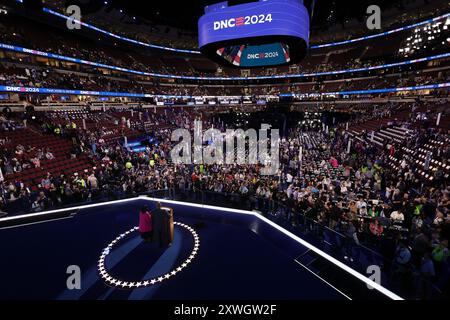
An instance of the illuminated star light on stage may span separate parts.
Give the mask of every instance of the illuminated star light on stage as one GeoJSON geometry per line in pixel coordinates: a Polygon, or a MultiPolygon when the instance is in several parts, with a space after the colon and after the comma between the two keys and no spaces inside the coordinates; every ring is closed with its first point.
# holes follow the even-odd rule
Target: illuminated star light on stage
{"type": "Polygon", "coordinates": [[[185,260],[180,266],[164,275],[157,278],[133,282],[122,281],[111,276],[106,270],[105,265],[105,261],[106,257],[117,243],[131,233],[138,230],[140,228],[137,226],[121,234],[117,237],[103,250],[98,262],[98,270],[100,275],[102,279],[110,285],[117,287],[120,287],[124,289],[129,288],[137,288],[144,287],[155,284],[160,283],[170,278],[183,270],[192,260],[198,252],[199,248],[199,237],[195,230],[189,226],[178,222],[174,222],[174,225],[177,225],[189,231],[193,237],[194,243],[194,247],[188,259],[185,260]]]}

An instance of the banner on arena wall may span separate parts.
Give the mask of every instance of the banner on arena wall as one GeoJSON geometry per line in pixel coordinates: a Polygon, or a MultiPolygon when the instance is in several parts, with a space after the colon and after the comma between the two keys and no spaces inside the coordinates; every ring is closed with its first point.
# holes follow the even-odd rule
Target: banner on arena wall
{"type": "MultiPolygon", "coordinates": [[[[370,71],[407,65],[423,62],[447,58],[450,57],[450,53],[446,53],[422,58],[368,67],[343,70],[328,71],[311,73],[291,74],[287,74],[267,76],[232,77],[213,77],[191,76],[186,76],[163,74],[141,71],[114,66],[90,61],[37,50],[30,49],[18,46],[0,43],[0,49],[12,51],[54,59],[93,66],[95,67],[108,69],[126,73],[130,73],[138,75],[160,78],[192,80],[207,80],[222,81],[226,80],[230,81],[237,80],[277,79],[310,77],[317,76],[335,75],[358,72],[370,71]]],[[[269,50],[266,52],[274,52],[273,50],[269,50]]],[[[259,61],[266,60],[265,59],[259,59],[259,61]]]]}
{"type": "MultiPolygon", "coordinates": [[[[450,87],[450,82],[447,83],[435,84],[415,86],[405,87],[389,88],[379,89],[361,90],[347,91],[333,92],[315,93],[315,95],[320,96],[334,96],[343,95],[341,96],[352,95],[370,94],[379,93],[387,93],[407,91],[430,90],[434,89],[438,89],[450,87]]],[[[279,97],[298,97],[302,95],[301,93],[288,93],[284,94],[279,94],[279,97]]]]}
{"type": "MultiPolygon", "coordinates": [[[[107,96],[139,98],[149,97],[163,99],[181,99],[185,101],[188,99],[194,99],[196,102],[203,101],[203,97],[195,96],[158,95],[138,93],[116,92],[92,91],[65,89],[49,88],[24,87],[18,86],[6,86],[0,85],[0,92],[8,92],[30,94],[34,93],[39,94],[54,94],[75,95],[98,96],[107,96]]],[[[334,92],[330,92],[318,93],[317,95],[327,96],[328,95],[353,95],[362,94],[385,93],[408,91],[428,90],[445,88],[450,87],[450,82],[445,83],[424,85],[405,87],[391,88],[364,90],[334,92]]],[[[298,97],[302,94],[290,93],[279,94],[279,97],[298,97]]],[[[243,103],[252,103],[251,98],[245,97],[243,103]]],[[[265,97],[270,97],[274,95],[268,95],[265,97]]]]}
{"type": "MultiPolygon", "coordinates": [[[[315,49],[353,43],[370,39],[380,37],[407,30],[443,19],[450,17],[450,12],[442,15],[438,16],[422,21],[380,33],[375,34],[347,40],[323,44],[313,45],[310,46],[311,49],[315,49]]],[[[186,53],[198,54],[201,52],[196,50],[182,49],[167,47],[160,45],[155,45],[150,43],[146,43],[118,35],[81,21],[77,21],[85,27],[93,30],[121,40],[140,45],[152,48],[165,50],[170,51],[186,53]]],[[[44,6],[43,11],[49,14],[62,18],[66,20],[71,19],[71,17],[65,15],[45,7],[44,6]]],[[[23,0],[15,0],[18,2],[23,2],[23,0]]]]}
{"type": "Polygon", "coordinates": [[[50,94],[58,94],[77,95],[100,96],[111,96],[128,97],[132,97],[143,98],[149,95],[136,93],[116,92],[95,91],[77,90],[68,89],[46,88],[29,87],[15,86],[0,86],[0,91],[4,92],[25,93],[50,94]]]}
{"type": "MultiPolygon", "coordinates": [[[[124,41],[152,48],[170,51],[184,53],[200,54],[200,52],[195,50],[184,49],[180,49],[162,46],[144,42],[129,38],[118,35],[103,29],[99,28],[88,23],[82,22],[83,21],[73,20],[84,27],[85,27],[107,35],[124,41]]],[[[59,17],[67,20],[72,18],[65,15],[45,7],[44,6],[43,11],[45,12],[59,17]]]]}

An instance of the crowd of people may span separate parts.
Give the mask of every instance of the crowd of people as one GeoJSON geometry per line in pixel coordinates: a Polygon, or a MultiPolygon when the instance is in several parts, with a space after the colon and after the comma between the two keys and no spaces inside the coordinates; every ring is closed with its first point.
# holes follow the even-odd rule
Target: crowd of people
{"type": "MultiPolygon", "coordinates": [[[[192,76],[209,76],[216,75],[224,77],[241,75],[236,70],[224,67],[220,68],[201,57],[195,56],[188,59],[182,56],[173,60],[157,55],[129,50],[124,54],[123,50],[117,50],[117,43],[110,42],[110,46],[104,46],[82,38],[72,36],[68,37],[60,31],[47,26],[43,29],[35,27],[34,23],[29,21],[18,27],[14,24],[14,20],[9,17],[1,17],[0,28],[3,31],[0,36],[0,41],[7,44],[24,46],[31,49],[43,51],[114,66],[148,72],[155,72],[165,74],[192,76]],[[33,37],[27,35],[29,34],[37,34],[33,37]],[[42,39],[42,41],[36,41],[32,39],[42,39]]],[[[371,50],[362,51],[356,50],[360,47],[349,47],[344,50],[331,48],[326,52],[311,53],[301,64],[288,67],[274,68],[262,68],[249,71],[249,76],[274,75],[321,72],[336,70],[342,70],[350,68],[360,68],[385,64],[385,56],[389,55],[393,57],[397,55],[400,43],[395,43],[389,48],[384,48],[381,58],[372,56],[371,50]]],[[[407,37],[406,33],[402,39],[407,37]]]]}
{"type": "MultiPolygon", "coordinates": [[[[399,106],[389,103],[379,106],[330,104],[329,111],[346,114],[345,121],[323,121],[320,117],[306,123],[288,124],[279,141],[280,166],[274,175],[261,175],[262,164],[184,164],[172,162],[171,155],[175,142],[170,139],[174,128],[194,129],[194,120],[202,120],[204,130],[213,126],[222,131],[237,124],[222,120],[219,113],[182,108],[148,109],[91,111],[89,103],[83,112],[28,112],[34,116],[25,119],[8,113],[0,117],[0,179],[1,185],[0,216],[43,211],[55,208],[96,201],[111,200],[163,191],[164,197],[211,203],[225,198],[228,205],[260,212],[300,230],[322,244],[330,240],[330,232],[341,240],[335,242],[347,263],[356,264],[366,250],[372,250],[384,259],[384,270],[402,293],[413,294],[415,298],[431,298],[436,288],[446,295],[450,294],[449,248],[450,228],[449,216],[450,202],[449,170],[450,146],[449,132],[435,124],[437,115],[447,118],[446,104],[435,100],[427,104],[406,102],[399,106]],[[48,145],[36,146],[15,138],[25,130],[30,130],[40,137],[50,136],[70,144],[71,148],[57,154],[48,145]],[[376,130],[394,126],[409,130],[400,141],[387,137],[382,142],[374,143],[371,127],[361,130],[369,121],[377,126],[376,130]],[[82,158],[84,170],[74,169],[46,170],[46,164],[57,161],[66,162],[82,158]],[[416,161],[420,154],[416,151],[433,142],[437,147],[426,152],[427,158],[441,164],[431,169],[416,161]],[[138,150],[126,145],[133,136],[145,141],[138,150]],[[37,179],[26,174],[32,170],[41,176],[37,179]],[[399,110],[408,116],[399,118],[399,110]],[[404,150],[413,150],[412,156],[404,150]]],[[[262,95],[288,93],[316,94],[344,90],[358,90],[419,85],[449,81],[449,74],[444,70],[396,75],[382,70],[366,78],[344,79],[330,77],[325,81],[311,77],[311,82],[262,85],[247,85],[221,86],[162,83],[154,79],[121,73],[102,74],[97,68],[60,64],[56,70],[42,62],[30,69],[31,59],[5,54],[0,63],[0,85],[143,93],[186,96],[235,95],[262,95]]],[[[0,19],[0,42],[141,71],[190,76],[209,75],[232,76],[241,75],[230,69],[201,68],[203,58],[167,57],[131,49],[116,49],[117,43],[105,45],[64,33],[48,26],[33,31],[34,22],[26,21],[19,27],[9,17],[0,19]],[[49,31],[44,37],[42,30],[49,31]]],[[[366,67],[385,64],[385,57],[396,58],[399,43],[391,43],[380,56],[373,56],[370,45],[318,51],[308,56],[302,64],[288,67],[259,69],[251,72],[247,76],[319,72],[366,67]]],[[[278,111],[287,119],[298,105],[290,111],[278,111]]],[[[267,108],[264,117],[276,119],[275,115],[267,108]]],[[[152,228],[143,228],[142,232],[147,233],[152,228]]]]}
{"type": "MultiPolygon", "coordinates": [[[[335,75],[331,77],[310,77],[301,82],[260,85],[258,81],[251,84],[247,81],[235,82],[233,86],[202,84],[163,83],[156,79],[133,74],[114,72],[107,75],[99,69],[88,66],[60,63],[52,63],[36,60],[31,57],[18,57],[6,51],[0,69],[0,84],[7,85],[90,90],[175,95],[198,95],[202,96],[221,95],[252,95],[290,93],[312,95],[324,92],[376,89],[403,86],[421,85],[449,81],[447,71],[435,72],[414,72],[409,75],[388,74],[394,69],[383,69],[363,75],[371,77],[347,79],[350,75],[335,75]],[[58,71],[48,65],[58,65],[58,71]],[[30,68],[28,64],[36,64],[36,68],[30,68]]],[[[33,29],[34,22],[29,21],[18,28],[11,17],[2,17],[0,24],[1,33],[0,41],[14,45],[19,45],[38,50],[46,51],[94,62],[141,71],[175,75],[197,76],[212,75],[226,77],[243,75],[240,70],[220,68],[201,57],[161,56],[129,49],[118,48],[114,45],[110,46],[100,46],[96,43],[76,36],[68,36],[60,31],[46,26],[45,38],[41,33],[35,37],[27,36],[28,32],[43,32],[33,29]],[[202,66],[208,66],[209,71],[204,70],[202,66]],[[38,38],[42,41],[33,41],[38,38]]],[[[398,43],[392,43],[392,52],[382,51],[382,57],[372,56],[374,51],[361,46],[341,48],[335,51],[329,49],[311,53],[300,65],[286,66],[275,68],[262,68],[246,71],[245,76],[276,75],[333,71],[381,65],[388,61],[384,57],[396,57],[398,43]]],[[[445,60],[440,65],[445,66],[445,60]]]]}
{"type": "MultiPolygon", "coordinates": [[[[316,94],[323,92],[331,92],[353,90],[362,90],[377,89],[415,85],[424,85],[432,83],[448,81],[449,75],[445,72],[441,74],[441,79],[437,81],[435,76],[415,74],[405,77],[398,76],[384,77],[376,77],[361,79],[352,79],[317,83],[315,82],[293,83],[289,85],[262,85],[254,86],[250,85],[232,86],[184,85],[163,85],[157,82],[146,80],[140,80],[133,77],[123,78],[93,74],[88,74],[59,72],[49,68],[21,68],[8,64],[0,64],[0,85],[15,86],[22,86],[65,89],[100,91],[127,92],[161,95],[192,96],[215,96],[276,95],[285,93],[316,94]]],[[[416,93],[412,91],[403,93],[412,95],[416,93]]]]}
{"type": "MultiPolygon", "coordinates": [[[[103,139],[104,131],[100,128],[63,127],[54,125],[55,117],[48,114],[39,120],[49,134],[55,134],[55,128],[61,128],[57,133],[64,139],[72,139],[77,152],[89,154],[93,169],[56,176],[49,172],[43,177],[38,186],[27,185],[11,178],[4,186],[4,210],[11,206],[22,211],[41,211],[57,206],[106,198],[113,199],[158,190],[169,190],[170,197],[180,193],[205,193],[234,195],[251,208],[283,215],[294,225],[309,221],[319,236],[325,227],[348,236],[353,244],[368,244],[396,262],[391,272],[399,273],[403,286],[413,270],[427,279],[440,282],[446,276],[449,229],[448,216],[450,193],[445,165],[432,172],[433,180],[424,179],[417,172],[418,165],[404,157],[400,169],[391,164],[389,157],[403,158],[401,148],[382,148],[370,143],[369,134],[360,135],[364,140],[355,140],[348,150],[348,141],[351,137],[341,124],[326,132],[321,130],[305,131],[300,127],[294,127],[280,141],[280,169],[275,176],[260,176],[261,165],[192,165],[171,163],[170,152],[174,144],[170,139],[172,128],[192,128],[192,121],[201,117],[188,111],[174,109],[166,113],[146,113],[142,121],[168,125],[163,129],[156,127],[152,130],[141,129],[156,140],[143,151],[134,152],[120,142],[108,143],[103,139]],[[304,148],[301,162],[299,156],[300,145],[304,148]]],[[[411,128],[412,132],[402,144],[414,151],[430,140],[443,142],[443,149],[434,151],[432,156],[445,163],[450,155],[450,147],[447,133],[430,128],[411,128]]],[[[13,154],[2,153],[2,171],[9,177],[22,168],[26,168],[18,155],[33,151],[36,155],[27,161],[36,166],[42,158],[50,159],[51,151],[46,149],[28,150],[17,144],[13,154]],[[18,163],[13,166],[10,160],[13,155],[18,163]]],[[[371,117],[390,117],[390,109],[384,108],[371,117]]],[[[346,248],[346,257],[353,260],[356,250],[353,245],[346,248]]],[[[204,118],[204,128],[214,125],[219,128],[224,125],[204,118]]]]}

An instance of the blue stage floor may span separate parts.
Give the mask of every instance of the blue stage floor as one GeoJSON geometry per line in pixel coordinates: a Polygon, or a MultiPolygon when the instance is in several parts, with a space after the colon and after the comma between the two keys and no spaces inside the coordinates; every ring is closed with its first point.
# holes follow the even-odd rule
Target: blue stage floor
{"type": "MultiPolygon", "coordinates": [[[[137,225],[139,208],[145,204],[153,207],[154,203],[141,199],[133,201],[79,210],[74,217],[0,230],[0,250],[1,258],[0,269],[0,299],[298,299],[348,299],[343,294],[298,264],[294,259],[308,250],[274,228],[251,215],[173,204],[167,205],[174,209],[175,220],[193,227],[199,235],[200,245],[198,253],[189,265],[180,272],[159,284],[133,290],[110,287],[99,277],[97,263],[103,249],[120,234],[137,225]],[[68,290],[66,286],[67,277],[66,270],[69,265],[78,265],[81,269],[81,290],[68,290]]],[[[188,257],[193,247],[193,238],[186,230],[176,225],[174,243],[168,250],[161,250],[152,244],[142,242],[137,232],[131,233],[116,246],[107,257],[105,265],[112,276],[131,281],[138,281],[156,276],[173,269],[188,257]]]]}

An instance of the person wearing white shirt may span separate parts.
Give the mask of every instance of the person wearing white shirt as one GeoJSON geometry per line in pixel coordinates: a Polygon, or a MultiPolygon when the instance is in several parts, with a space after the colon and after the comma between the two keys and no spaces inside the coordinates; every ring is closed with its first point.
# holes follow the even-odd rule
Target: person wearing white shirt
{"type": "Polygon", "coordinates": [[[291,198],[293,193],[292,188],[292,184],[287,188],[286,193],[288,198],[291,198]]]}
{"type": "Polygon", "coordinates": [[[406,160],[404,159],[402,160],[400,165],[402,169],[406,169],[405,168],[407,165],[406,160]]]}
{"type": "Polygon", "coordinates": [[[367,215],[367,204],[363,199],[356,201],[356,205],[358,210],[359,215],[363,216],[367,215]]]}
{"type": "Polygon", "coordinates": [[[340,192],[343,194],[346,194],[348,190],[346,186],[345,182],[344,182],[340,184],[340,188],[341,188],[340,192]]]}
{"type": "Polygon", "coordinates": [[[248,193],[248,188],[244,185],[243,184],[240,188],[240,193],[245,195],[246,194],[248,193]]]}
{"type": "Polygon", "coordinates": [[[293,177],[289,172],[286,176],[286,182],[290,184],[291,182],[292,184],[293,177]]]}
{"type": "Polygon", "coordinates": [[[390,216],[390,219],[394,222],[403,222],[404,220],[404,216],[402,212],[400,211],[393,211],[390,216]]]}

